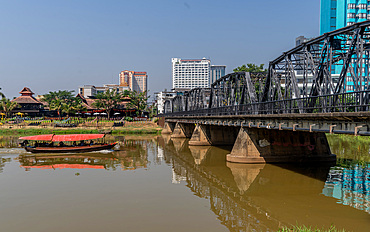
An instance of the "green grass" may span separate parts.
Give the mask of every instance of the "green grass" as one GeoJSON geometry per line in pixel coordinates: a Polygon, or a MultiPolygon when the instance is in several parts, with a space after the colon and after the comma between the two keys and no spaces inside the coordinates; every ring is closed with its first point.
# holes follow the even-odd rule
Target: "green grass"
{"type": "MultiPolygon", "coordinates": [[[[24,129],[0,129],[0,135],[27,135],[48,134],[80,134],[87,133],[85,134],[94,133],[101,133],[101,129],[79,129],[81,128],[73,129],[59,129],[37,128],[30,128],[24,129]]],[[[147,128],[149,129],[132,128],[128,128],[130,129],[122,129],[112,130],[112,134],[120,135],[121,134],[159,134],[161,130],[153,129],[147,128]]]]}
{"type": "Polygon", "coordinates": [[[369,149],[370,147],[370,136],[364,136],[342,135],[333,135],[327,134],[327,137],[332,153],[337,155],[338,161],[341,159],[349,159],[355,161],[359,163],[370,163],[369,149]]]}
{"type": "Polygon", "coordinates": [[[340,230],[335,227],[336,226],[331,226],[330,228],[326,229],[321,229],[316,227],[316,228],[307,227],[303,225],[304,226],[294,226],[291,228],[285,227],[279,230],[279,232],[345,232],[345,230],[340,230]]]}

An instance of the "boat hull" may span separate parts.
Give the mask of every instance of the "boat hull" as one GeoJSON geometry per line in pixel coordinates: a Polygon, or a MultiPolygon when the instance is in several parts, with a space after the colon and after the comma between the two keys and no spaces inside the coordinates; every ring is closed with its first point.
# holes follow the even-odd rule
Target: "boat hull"
{"type": "Polygon", "coordinates": [[[96,151],[111,149],[118,143],[111,143],[113,144],[95,145],[78,146],[70,147],[28,147],[30,146],[25,147],[26,152],[37,153],[80,153],[96,151]]]}

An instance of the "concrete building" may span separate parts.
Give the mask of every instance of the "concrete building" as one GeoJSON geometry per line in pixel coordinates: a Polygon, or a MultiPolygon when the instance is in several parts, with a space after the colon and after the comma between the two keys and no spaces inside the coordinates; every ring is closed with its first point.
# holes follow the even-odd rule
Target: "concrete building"
{"type": "Polygon", "coordinates": [[[224,76],[225,76],[226,65],[211,65],[210,77],[209,86],[210,88],[212,84],[213,83],[217,80],[224,76]]]}
{"type": "Polygon", "coordinates": [[[142,92],[147,91],[147,72],[139,72],[124,70],[126,71],[121,71],[119,75],[119,85],[122,86],[128,86],[131,91],[133,91],[142,92]]]}
{"type": "Polygon", "coordinates": [[[211,60],[206,58],[200,59],[190,59],[172,58],[172,88],[176,91],[187,91],[194,88],[209,88],[212,83],[221,77],[225,75],[226,66],[222,65],[211,65],[211,60]]]}
{"type": "Polygon", "coordinates": [[[320,34],[323,34],[327,32],[342,28],[343,27],[351,25],[357,22],[361,22],[370,19],[370,1],[366,0],[321,0],[320,13],[320,34]]]}
{"type": "Polygon", "coordinates": [[[80,94],[85,98],[93,98],[99,93],[103,93],[109,90],[112,91],[116,91],[120,93],[122,93],[126,90],[130,90],[128,86],[123,86],[115,84],[106,84],[102,86],[86,85],[79,87],[78,93],[80,94]]]}
{"type": "Polygon", "coordinates": [[[205,58],[201,59],[190,59],[172,58],[172,88],[176,91],[184,91],[189,90],[195,88],[209,88],[211,60],[205,58]]]}
{"type": "Polygon", "coordinates": [[[176,92],[168,91],[161,91],[163,92],[158,92],[154,93],[156,98],[155,102],[157,107],[157,113],[159,114],[164,113],[164,105],[165,101],[174,98],[176,96],[176,92]]]}

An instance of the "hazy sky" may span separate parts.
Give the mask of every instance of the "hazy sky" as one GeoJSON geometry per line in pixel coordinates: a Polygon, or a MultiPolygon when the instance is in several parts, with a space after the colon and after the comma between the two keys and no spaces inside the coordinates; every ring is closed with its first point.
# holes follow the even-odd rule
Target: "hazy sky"
{"type": "Polygon", "coordinates": [[[148,87],[150,95],[165,88],[171,89],[171,58],[210,58],[212,64],[227,65],[227,74],[236,67],[247,63],[266,64],[294,46],[295,38],[301,35],[308,37],[315,37],[319,35],[319,20],[320,0],[230,0],[226,1],[210,0],[73,0],[0,0],[0,86],[7,97],[11,98],[19,96],[19,91],[27,85],[37,95],[59,90],[77,90],[79,86],[86,84],[100,85],[113,83],[118,84],[118,74],[123,70],[144,71],[148,73],[148,87]]]}

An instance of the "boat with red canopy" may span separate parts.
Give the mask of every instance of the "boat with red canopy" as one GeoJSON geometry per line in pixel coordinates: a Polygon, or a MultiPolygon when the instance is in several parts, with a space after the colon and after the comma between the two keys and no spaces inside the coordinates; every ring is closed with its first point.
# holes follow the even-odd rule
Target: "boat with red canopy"
{"type": "Polygon", "coordinates": [[[118,143],[97,143],[92,141],[95,139],[102,139],[106,134],[72,134],[62,135],[46,134],[44,135],[40,135],[20,137],[19,140],[24,140],[21,144],[25,149],[26,151],[34,153],[76,153],[96,151],[111,149],[118,143]],[[33,145],[29,145],[29,141],[35,141],[33,145]],[[55,146],[54,142],[59,142],[59,144],[55,146]],[[79,144],[75,143],[79,140],[79,144]],[[70,143],[66,145],[64,142],[70,143]],[[84,142],[90,140],[90,142],[84,142]]]}

